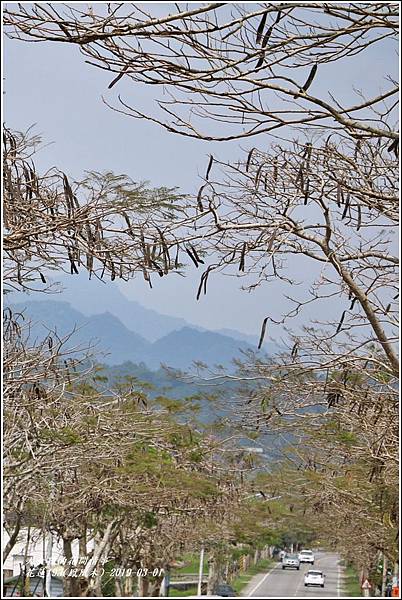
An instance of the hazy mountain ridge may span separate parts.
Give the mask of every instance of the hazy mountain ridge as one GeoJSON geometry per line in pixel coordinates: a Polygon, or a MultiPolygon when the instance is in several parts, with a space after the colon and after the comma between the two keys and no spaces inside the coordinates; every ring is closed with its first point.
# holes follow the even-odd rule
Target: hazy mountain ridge
{"type": "MultiPolygon", "coordinates": [[[[128,330],[136,333],[152,343],[172,332],[187,327],[199,331],[212,331],[181,318],[159,313],[155,310],[146,307],[134,300],[129,300],[120,290],[116,283],[106,283],[97,279],[89,281],[87,277],[79,276],[71,276],[60,281],[62,292],[49,294],[37,293],[28,296],[13,293],[8,296],[7,303],[12,304],[21,304],[27,302],[46,302],[50,301],[62,303],[67,302],[76,310],[86,317],[90,317],[108,312],[117,317],[128,330]]],[[[257,345],[259,336],[224,328],[214,332],[253,345],[257,345]]]]}
{"type": "Polygon", "coordinates": [[[91,344],[100,355],[100,361],[110,365],[120,364],[129,361],[136,364],[143,363],[150,369],[158,369],[161,363],[180,369],[185,369],[191,366],[193,361],[201,361],[209,365],[220,364],[226,367],[230,366],[233,358],[240,358],[245,350],[254,348],[250,344],[216,332],[198,330],[188,326],[170,332],[152,343],[138,333],[131,331],[114,315],[108,311],[101,314],[86,316],[66,302],[50,300],[27,301],[9,305],[16,311],[23,312],[32,321],[31,334],[33,338],[44,338],[50,331],[55,330],[60,338],[74,332],[67,344],[68,348],[79,347],[84,348],[91,344]]]}

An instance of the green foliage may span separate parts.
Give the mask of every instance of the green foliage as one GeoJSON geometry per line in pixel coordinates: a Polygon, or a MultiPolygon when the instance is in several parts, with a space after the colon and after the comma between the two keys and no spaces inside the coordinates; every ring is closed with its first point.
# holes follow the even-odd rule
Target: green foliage
{"type": "Polygon", "coordinates": [[[143,525],[145,527],[149,529],[153,527],[156,527],[158,523],[158,519],[156,514],[154,512],[148,511],[141,516],[143,517],[139,519],[139,523],[143,525]]]}
{"type": "Polygon", "coordinates": [[[47,441],[58,442],[63,445],[69,445],[67,446],[78,444],[82,441],[82,439],[79,433],[71,428],[67,426],[59,429],[42,429],[40,432],[40,437],[43,441],[47,441]]]}
{"type": "Polygon", "coordinates": [[[348,565],[345,570],[345,576],[343,582],[343,588],[344,592],[347,597],[362,597],[362,592],[360,587],[360,583],[357,571],[355,569],[352,565],[348,565]]]}
{"type": "Polygon", "coordinates": [[[105,597],[114,597],[116,593],[114,581],[114,578],[111,573],[113,568],[117,566],[115,560],[109,560],[104,566],[105,571],[102,576],[102,580],[101,584],[102,594],[105,597]]]}

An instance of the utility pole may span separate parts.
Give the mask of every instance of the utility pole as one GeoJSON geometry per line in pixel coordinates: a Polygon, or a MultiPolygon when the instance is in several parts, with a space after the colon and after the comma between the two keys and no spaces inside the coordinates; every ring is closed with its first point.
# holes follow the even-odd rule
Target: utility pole
{"type": "Polygon", "coordinates": [[[161,586],[161,590],[160,592],[161,596],[167,597],[169,596],[170,588],[170,568],[171,567],[167,566],[164,569],[164,575],[161,586]]]}
{"type": "Polygon", "coordinates": [[[203,575],[204,555],[204,547],[201,548],[200,556],[199,573],[198,584],[197,595],[200,596],[202,595],[202,585],[203,575]]]}
{"type": "Polygon", "coordinates": [[[48,533],[48,538],[46,550],[45,563],[45,591],[46,597],[51,598],[51,587],[52,571],[51,573],[52,567],[52,558],[53,540],[53,536],[50,530],[48,533]]]}
{"type": "Polygon", "coordinates": [[[388,561],[388,560],[384,553],[382,553],[383,563],[382,574],[381,595],[383,598],[385,595],[387,581],[388,561]]]}

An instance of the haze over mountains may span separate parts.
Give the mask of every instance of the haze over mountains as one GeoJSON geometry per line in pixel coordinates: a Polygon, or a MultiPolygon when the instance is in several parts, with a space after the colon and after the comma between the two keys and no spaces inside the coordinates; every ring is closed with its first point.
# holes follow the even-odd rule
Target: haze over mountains
{"type": "Polygon", "coordinates": [[[86,316],[72,307],[69,303],[51,300],[29,301],[11,304],[12,309],[27,315],[32,322],[31,335],[35,338],[44,338],[50,331],[55,330],[60,339],[74,332],[67,344],[67,348],[80,347],[87,347],[90,342],[101,355],[100,360],[111,366],[129,361],[136,364],[144,363],[149,369],[159,369],[161,362],[175,368],[184,369],[190,367],[193,360],[201,361],[210,365],[219,364],[229,366],[233,358],[241,358],[241,350],[246,350],[251,347],[248,343],[214,332],[200,331],[187,326],[171,331],[153,343],[137,333],[128,329],[118,318],[109,312],[86,316]]]}
{"type": "MultiPolygon", "coordinates": [[[[100,353],[100,361],[110,365],[116,365],[129,361],[136,364],[144,363],[149,369],[158,369],[162,363],[175,368],[184,369],[190,367],[193,361],[200,361],[212,366],[218,364],[227,367],[231,365],[233,358],[241,358],[246,349],[256,350],[257,337],[232,330],[209,331],[187,322],[183,319],[162,314],[144,307],[137,302],[128,300],[115,285],[106,285],[99,281],[83,282],[68,278],[69,287],[60,294],[10,295],[5,302],[14,308],[26,314],[32,322],[32,336],[41,338],[54,328],[61,338],[75,331],[68,343],[69,347],[87,347],[89,342],[95,345],[96,351],[100,353]]],[[[270,354],[274,353],[278,348],[268,342],[264,348],[270,354]]]]}

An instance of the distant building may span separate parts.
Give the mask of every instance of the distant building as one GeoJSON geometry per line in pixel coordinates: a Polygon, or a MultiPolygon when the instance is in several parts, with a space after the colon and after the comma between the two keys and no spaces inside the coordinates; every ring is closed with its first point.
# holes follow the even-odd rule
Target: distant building
{"type": "MultiPolygon", "coordinates": [[[[24,567],[25,555],[28,568],[44,564],[45,560],[45,548],[49,542],[50,534],[47,533],[45,539],[42,530],[32,528],[30,531],[30,540],[27,549],[27,528],[22,528],[19,534],[16,542],[10,553],[3,564],[3,577],[19,576],[24,567]]],[[[52,534],[52,565],[62,565],[64,556],[62,542],[55,534],[52,534]]],[[[9,539],[8,533],[3,528],[3,544],[6,545],[9,539]]],[[[75,552],[78,558],[78,547],[75,552]]]]}
{"type": "MultiPolygon", "coordinates": [[[[22,575],[4,579],[3,588],[3,597],[23,597],[22,589],[23,585],[23,579],[22,575]]],[[[39,576],[34,576],[29,578],[30,588],[30,596],[35,597],[44,597],[44,578],[39,576]]],[[[52,598],[63,597],[63,578],[52,575],[51,580],[50,589],[52,598]]]]}
{"type": "MultiPolygon", "coordinates": [[[[45,533],[40,529],[31,528],[28,545],[27,546],[28,528],[22,528],[11,551],[3,564],[3,579],[4,585],[3,596],[22,597],[21,591],[23,583],[23,574],[25,569],[35,574],[30,577],[31,595],[43,597],[44,578],[40,568],[46,561],[46,556],[51,556],[50,567],[52,575],[51,584],[51,597],[58,597],[63,596],[63,573],[71,565],[67,565],[63,550],[63,543],[61,538],[55,534],[45,533]],[[51,552],[48,551],[51,544],[51,552]]],[[[72,544],[72,551],[74,563],[78,563],[79,554],[78,541],[74,540],[72,544]]],[[[3,528],[3,541],[4,547],[10,538],[7,532],[3,528]]],[[[93,542],[91,538],[86,546],[88,555],[93,548],[93,542]]]]}

